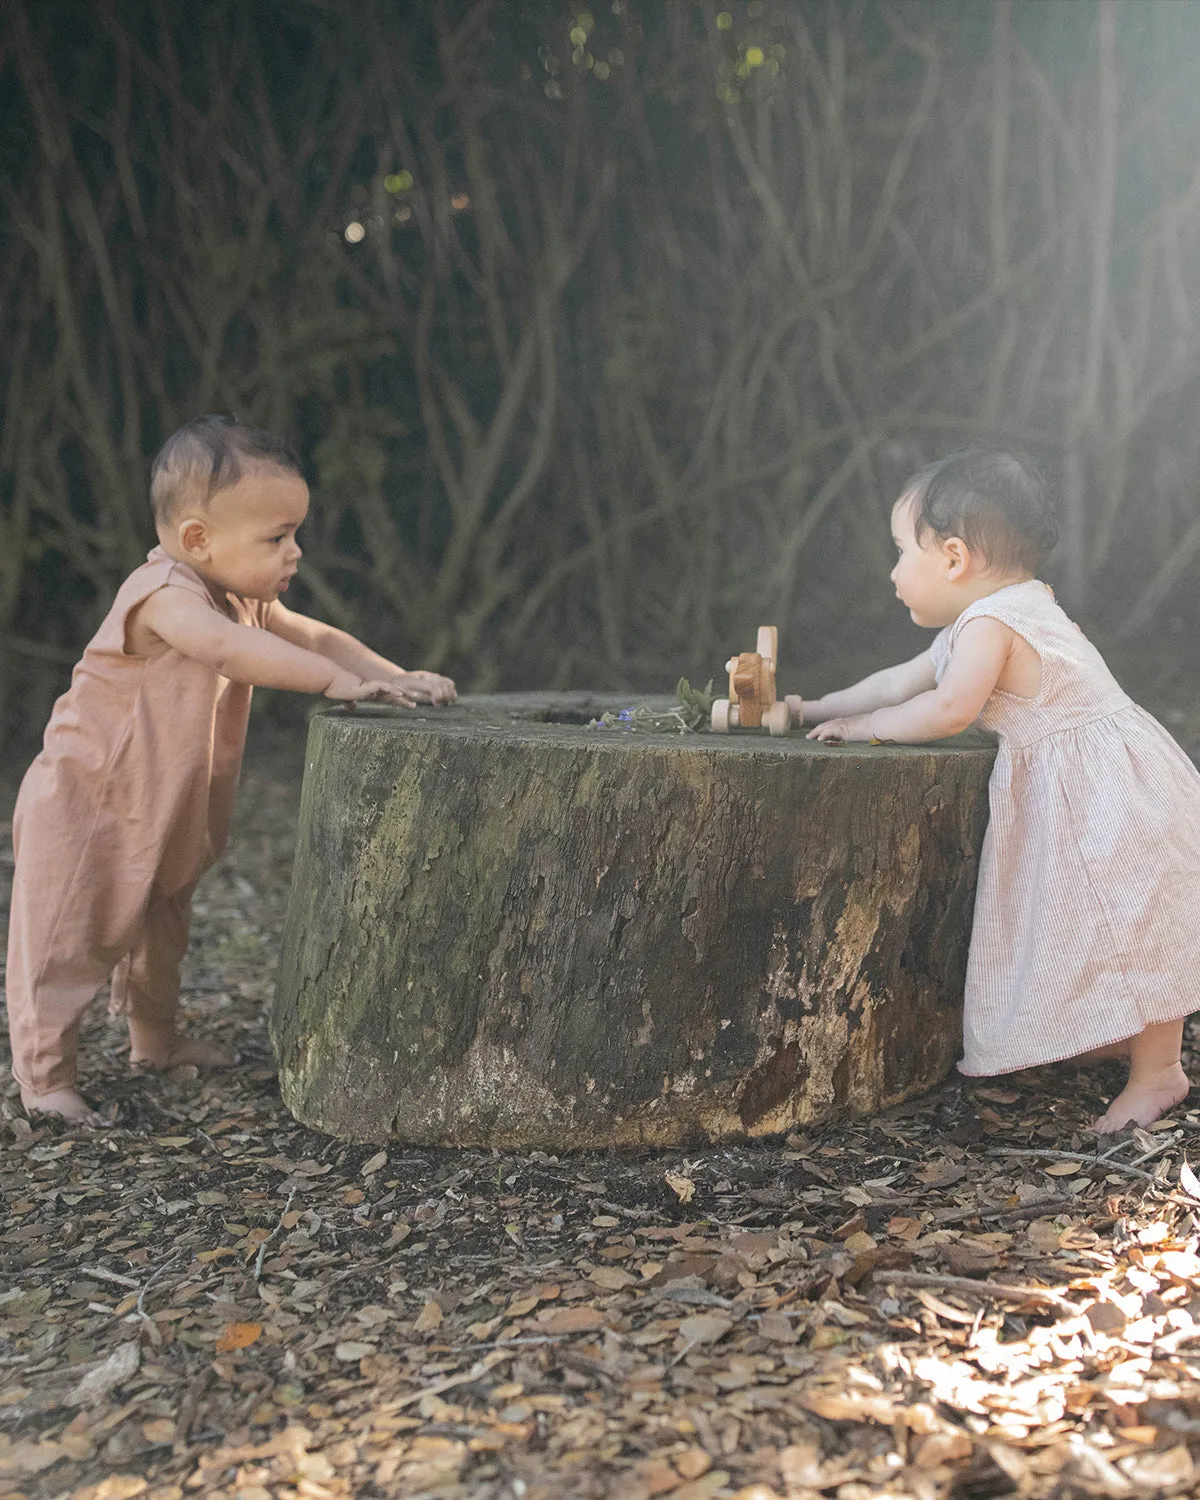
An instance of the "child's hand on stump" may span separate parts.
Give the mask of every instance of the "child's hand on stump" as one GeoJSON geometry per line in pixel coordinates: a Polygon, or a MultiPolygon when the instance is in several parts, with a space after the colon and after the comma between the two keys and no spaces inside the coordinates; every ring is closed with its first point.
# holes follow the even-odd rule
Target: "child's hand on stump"
{"type": "Polygon", "coordinates": [[[360,701],[381,701],[404,707],[413,707],[416,703],[416,698],[404,691],[395,680],[383,679],[363,679],[346,670],[338,669],[325,691],[323,696],[340,701],[352,703],[360,701]]]}
{"type": "Polygon", "coordinates": [[[448,678],[427,671],[401,672],[386,678],[359,678],[349,671],[338,669],[333,679],[325,689],[325,696],[339,701],[354,702],[367,700],[384,702],[403,707],[413,707],[422,702],[435,704],[452,702],[456,696],[454,683],[448,678]]]}
{"type": "Polygon", "coordinates": [[[426,702],[434,704],[452,703],[457,696],[454,682],[449,678],[430,671],[419,670],[401,673],[392,680],[400,689],[417,702],[426,702]]]}
{"type": "Polygon", "coordinates": [[[855,741],[870,742],[873,738],[870,726],[871,714],[860,714],[829,719],[817,725],[808,733],[807,738],[832,743],[855,741]]]}

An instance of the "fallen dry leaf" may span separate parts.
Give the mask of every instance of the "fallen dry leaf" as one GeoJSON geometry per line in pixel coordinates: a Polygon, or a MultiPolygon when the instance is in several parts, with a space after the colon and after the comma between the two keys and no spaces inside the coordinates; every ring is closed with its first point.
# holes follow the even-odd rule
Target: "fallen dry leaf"
{"type": "Polygon", "coordinates": [[[727,1470],[713,1469],[698,1479],[681,1485],[674,1493],[674,1500],[707,1500],[728,1484],[730,1476],[727,1470]]]}
{"type": "Polygon", "coordinates": [[[760,1320],[759,1330],[762,1337],[779,1343],[792,1344],[798,1342],[799,1332],[794,1322],[781,1313],[764,1313],[760,1320]]]}
{"type": "Polygon", "coordinates": [[[973,1440],[965,1434],[960,1432],[934,1432],[920,1438],[913,1449],[912,1462],[921,1469],[937,1468],[969,1458],[973,1451],[973,1440]]]}
{"type": "Polygon", "coordinates": [[[702,1447],[692,1447],[679,1454],[674,1456],[672,1462],[678,1473],[686,1480],[695,1480],[709,1471],[712,1466],[712,1458],[702,1447]]]}
{"type": "Polygon", "coordinates": [[[733,1328],[733,1319],[718,1313],[700,1313],[684,1318],[679,1325],[679,1334],[690,1344],[712,1344],[723,1338],[733,1328]]]}
{"type": "Polygon", "coordinates": [[[0,1448],[0,1476],[16,1478],[29,1477],[45,1470],[64,1458],[64,1451],[60,1443],[49,1441],[22,1441],[0,1448]]]}
{"type": "Polygon", "coordinates": [[[608,1290],[620,1290],[637,1283],[638,1278],[629,1273],[614,1267],[600,1266],[589,1272],[588,1279],[602,1288],[608,1290]]]}
{"type": "Polygon", "coordinates": [[[1131,1455],[1119,1461],[1118,1466],[1127,1479],[1137,1486],[1155,1490],[1172,1490],[1191,1485],[1196,1476],[1197,1470],[1188,1448],[1181,1443],[1166,1451],[1131,1455]]]}
{"type": "Polygon", "coordinates": [[[603,1316],[596,1308],[586,1305],[578,1305],[550,1311],[544,1322],[537,1325],[545,1332],[551,1334],[568,1334],[593,1330],[602,1326],[604,1322],[603,1316]]]}
{"type": "Polygon", "coordinates": [[[648,1496],[652,1497],[668,1493],[678,1488],[682,1477],[668,1461],[660,1459],[650,1459],[636,1466],[634,1473],[635,1482],[648,1496]]]}
{"type": "Polygon", "coordinates": [[[1002,1264],[1000,1255],[994,1250],[988,1247],[966,1242],[950,1243],[945,1248],[945,1260],[948,1268],[952,1274],[960,1276],[980,1276],[994,1270],[1002,1264]]]}
{"type": "Polygon", "coordinates": [[[215,1352],[219,1353],[232,1352],[250,1347],[261,1337],[264,1325],[257,1323],[243,1323],[235,1322],[228,1324],[223,1328],[214,1345],[215,1352]]]}
{"type": "Polygon", "coordinates": [[[438,1302],[432,1300],[425,1303],[413,1326],[416,1332],[423,1333],[435,1330],[442,1324],[444,1317],[442,1308],[438,1302]]]}
{"type": "Polygon", "coordinates": [[[863,1393],[845,1393],[822,1390],[810,1390],[802,1393],[798,1400],[806,1409],[829,1420],[871,1422],[888,1425],[896,1421],[904,1406],[894,1398],[863,1393]]]}
{"type": "MultiPolygon", "coordinates": [[[[149,1493],[149,1482],[143,1477],[126,1474],[109,1475],[97,1485],[75,1495],[71,1500],[134,1500],[149,1493]]],[[[153,1500],[180,1500],[182,1489],[177,1496],[171,1496],[171,1489],[177,1487],[167,1487],[164,1493],[156,1488],[153,1500]]]]}
{"type": "Polygon", "coordinates": [[[931,1162],[915,1174],[919,1181],[929,1186],[938,1187],[947,1187],[962,1180],[966,1175],[966,1168],[959,1163],[944,1159],[931,1162]]]}
{"type": "Polygon", "coordinates": [[[66,1398],[66,1405],[81,1407],[90,1407],[104,1400],[108,1395],[135,1375],[140,1367],[141,1359],[140,1345],[135,1341],[128,1341],[118,1345],[102,1363],[89,1370],[66,1398]]]}
{"type": "Polygon", "coordinates": [[[344,1362],[355,1362],[377,1353],[377,1346],[368,1342],[348,1340],[340,1342],[335,1345],[334,1352],[335,1358],[344,1362]]]}
{"type": "Polygon", "coordinates": [[[693,1198],[695,1191],[695,1181],[682,1174],[668,1169],[664,1174],[664,1179],[667,1184],[683,1204],[689,1203],[693,1198]]]}

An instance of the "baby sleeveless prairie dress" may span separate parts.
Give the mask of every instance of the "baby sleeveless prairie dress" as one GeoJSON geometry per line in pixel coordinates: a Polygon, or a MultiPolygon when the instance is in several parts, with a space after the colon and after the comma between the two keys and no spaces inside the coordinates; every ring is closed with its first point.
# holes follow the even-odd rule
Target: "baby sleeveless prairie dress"
{"type": "Polygon", "coordinates": [[[963,1074],[991,1075],[1067,1058],[1135,1035],[1151,1023],[1178,1020],[1197,1008],[1192,989],[1200,974],[1200,774],[1166,730],[1124,693],[1092,644],[1058,606],[1048,586],[1033,580],[1006,587],[972,604],[930,647],[939,682],[964,625],[980,615],[998,619],[1026,640],[1041,658],[1041,690],[1033,699],[994,690],[976,723],[1000,739],[989,787],[990,818],[980,864],[965,990],[963,1074]]]}

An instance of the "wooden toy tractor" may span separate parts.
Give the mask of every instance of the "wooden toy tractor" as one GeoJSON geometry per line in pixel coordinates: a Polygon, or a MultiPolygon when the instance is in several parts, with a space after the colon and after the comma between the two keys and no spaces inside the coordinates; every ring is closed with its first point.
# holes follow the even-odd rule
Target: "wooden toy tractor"
{"type": "Polygon", "coordinates": [[[711,730],[717,733],[727,733],[732,728],[767,728],[773,737],[789,734],[790,720],[787,704],[776,699],[777,627],[763,626],[758,628],[756,652],[739,653],[726,663],[729,674],[729,698],[715,700],[711,713],[711,730]]]}

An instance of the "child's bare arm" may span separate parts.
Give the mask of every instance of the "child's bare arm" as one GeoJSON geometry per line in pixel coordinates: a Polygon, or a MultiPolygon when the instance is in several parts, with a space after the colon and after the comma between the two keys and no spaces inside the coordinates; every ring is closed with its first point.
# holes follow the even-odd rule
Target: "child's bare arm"
{"type": "Polygon", "coordinates": [[[981,616],[966,623],[958,635],[953,655],[940,684],[898,703],[829,719],[810,732],[809,739],[858,741],[875,739],[913,743],[950,737],[964,730],[976,719],[994,689],[1009,658],[1015,634],[998,620],[981,616]]]}
{"type": "Polygon", "coordinates": [[[331,698],[350,700],[379,697],[402,703],[404,695],[383,678],[365,678],[313,652],[262,630],[236,623],[215,612],[198,597],[181,588],[161,588],[147,598],[137,611],[137,630],[140,637],[149,634],[184,655],[203,662],[231,680],[260,686],[323,694],[331,698]]]}
{"type": "Polygon", "coordinates": [[[869,713],[875,709],[900,703],[934,687],[937,681],[931,653],[927,650],[913,659],[876,672],[848,688],[811,700],[788,696],[787,701],[794,724],[818,724],[835,717],[869,713]]]}
{"type": "Polygon", "coordinates": [[[456,696],[454,684],[449,678],[431,672],[417,671],[409,672],[375,652],[349,633],[292,611],[275,601],[268,617],[268,629],[282,639],[317,654],[358,675],[394,681],[405,696],[415,701],[452,702],[456,696]]]}

